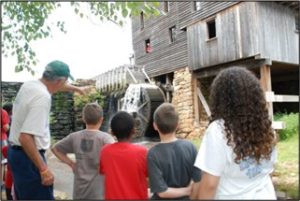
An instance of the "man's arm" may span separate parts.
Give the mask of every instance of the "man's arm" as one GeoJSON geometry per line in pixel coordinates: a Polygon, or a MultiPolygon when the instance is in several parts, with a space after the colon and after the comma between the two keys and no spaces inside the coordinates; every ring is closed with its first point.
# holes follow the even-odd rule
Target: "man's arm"
{"type": "Polygon", "coordinates": [[[36,147],[36,144],[35,144],[33,135],[25,133],[21,133],[19,138],[19,142],[20,142],[23,149],[27,155],[34,164],[39,170],[41,175],[42,183],[44,185],[52,185],[54,181],[54,177],[52,173],[44,162],[36,147]]]}
{"type": "Polygon", "coordinates": [[[75,162],[69,158],[66,154],[59,151],[55,148],[55,146],[51,148],[51,150],[55,156],[63,162],[70,166],[72,169],[74,173],[75,170],[75,162]]]}
{"type": "Polygon", "coordinates": [[[59,91],[66,92],[76,92],[82,95],[85,95],[87,90],[89,89],[86,87],[79,87],[69,84],[70,83],[65,83],[59,90],[59,91]]]}
{"type": "Polygon", "coordinates": [[[198,199],[203,200],[210,200],[215,198],[216,191],[218,186],[220,177],[216,176],[214,176],[204,171],[202,171],[202,177],[201,181],[199,185],[198,195],[198,199]]]}

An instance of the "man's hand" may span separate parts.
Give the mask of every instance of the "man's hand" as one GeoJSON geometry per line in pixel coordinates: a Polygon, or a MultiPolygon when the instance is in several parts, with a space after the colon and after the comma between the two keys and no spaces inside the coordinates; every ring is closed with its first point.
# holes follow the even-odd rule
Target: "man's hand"
{"type": "Polygon", "coordinates": [[[48,186],[53,185],[54,181],[54,176],[51,171],[48,168],[40,172],[42,183],[43,185],[48,186]]]}
{"type": "Polygon", "coordinates": [[[75,92],[80,94],[81,95],[85,95],[90,91],[90,87],[80,87],[73,85],[70,84],[66,82],[65,84],[61,86],[61,88],[57,91],[68,92],[75,92]]]}
{"type": "Polygon", "coordinates": [[[89,93],[91,91],[90,87],[77,87],[74,91],[80,94],[81,95],[85,95],[89,93]]]}

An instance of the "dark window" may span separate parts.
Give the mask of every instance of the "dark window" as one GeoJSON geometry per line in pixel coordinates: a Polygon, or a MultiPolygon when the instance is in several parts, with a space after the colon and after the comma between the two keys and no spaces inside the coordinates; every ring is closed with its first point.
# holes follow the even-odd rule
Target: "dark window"
{"type": "Polygon", "coordinates": [[[215,19],[211,20],[207,22],[208,35],[208,39],[210,39],[216,37],[216,26],[215,19]]]}
{"type": "Polygon", "coordinates": [[[176,32],[176,27],[174,26],[170,28],[169,29],[169,33],[170,41],[171,43],[175,42],[176,38],[176,34],[175,30],[176,32]]]}
{"type": "Polygon", "coordinates": [[[146,39],[148,40],[145,40],[145,52],[148,53],[152,52],[152,48],[151,44],[150,39],[146,39]]]}
{"type": "Polygon", "coordinates": [[[140,14],[140,29],[143,29],[144,27],[144,14],[142,11],[140,14]]]}
{"type": "Polygon", "coordinates": [[[166,1],[164,3],[164,12],[168,12],[169,10],[169,3],[170,2],[166,1]]]}
{"type": "Polygon", "coordinates": [[[194,3],[194,9],[195,11],[199,11],[201,8],[201,2],[197,1],[192,2],[194,3]]]}

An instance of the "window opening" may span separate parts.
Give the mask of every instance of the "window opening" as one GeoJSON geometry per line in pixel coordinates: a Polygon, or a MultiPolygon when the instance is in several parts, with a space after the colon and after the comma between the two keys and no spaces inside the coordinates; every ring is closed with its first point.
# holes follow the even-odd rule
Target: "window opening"
{"type": "Polygon", "coordinates": [[[152,49],[150,39],[146,39],[148,40],[145,40],[145,52],[148,53],[152,52],[152,49]]]}
{"type": "Polygon", "coordinates": [[[143,29],[144,27],[144,14],[142,11],[140,14],[140,29],[143,29]]]}
{"type": "Polygon", "coordinates": [[[172,43],[176,41],[176,31],[175,33],[176,29],[176,26],[174,26],[170,28],[169,29],[170,42],[172,43]]]}
{"type": "Polygon", "coordinates": [[[215,19],[212,20],[207,22],[208,35],[208,39],[215,38],[216,36],[216,26],[215,19]]]}
{"type": "Polygon", "coordinates": [[[194,10],[197,11],[201,10],[201,2],[197,1],[194,1],[194,10]]]}
{"type": "Polygon", "coordinates": [[[164,12],[169,12],[169,3],[170,2],[166,1],[164,3],[164,12]]]}

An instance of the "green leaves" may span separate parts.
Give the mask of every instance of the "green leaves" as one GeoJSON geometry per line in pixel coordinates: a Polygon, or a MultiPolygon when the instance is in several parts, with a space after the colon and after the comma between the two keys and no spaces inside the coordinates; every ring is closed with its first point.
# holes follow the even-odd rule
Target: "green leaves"
{"type": "Polygon", "coordinates": [[[51,2],[3,2],[2,5],[3,12],[2,27],[3,41],[1,45],[3,51],[1,52],[5,55],[10,55],[16,57],[17,61],[17,65],[15,67],[15,72],[19,72],[25,69],[34,74],[32,67],[36,65],[37,61],[36,55],[32,48],[30,43],[35,40],[45,38],[49,36],[51,31],[50,27],[45,25],[45,22],[51,12],[56,8],[55,3],[51,2]]]}
{"type": "MultiPolygon", "coordinates": [[[[2,9],[2,22],[1,24],[3,40],[1,45],[2,49],[2,54],[7,57],[10,56],[16,57],[18,63],[15,67],[15,71],[19,72],[25,69],[34,74],[33,67],[37,64],[37,60],[35,52],[31,47],[31,42],[49,37],[53,28],[58,28],[61,32],[66,33],[64,20],[58,21],[50,27],[47,23],[48,18],[53,12],[55,10],[62,6],[62,4],[66,5],[66,2],[56,2],[52,1],[46,2],[42,1],[38,2],[34,1],[28,2],[16,2],[10,1],[1,3],[2,9]]],[[[74,1],[70,2],[70,9],[73,9],[75,14],[82,18],[87,17],[96,17],[101,22],[106,21],[110,21],[122,26],[129,16],[138,16],[142,10],[146,16],[158,16],[160,13],[159,9],[160,3],[158,2],[94,2],[96,1],[88,2],[79,2],[74,1]]]]}

